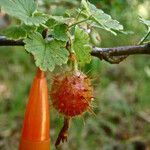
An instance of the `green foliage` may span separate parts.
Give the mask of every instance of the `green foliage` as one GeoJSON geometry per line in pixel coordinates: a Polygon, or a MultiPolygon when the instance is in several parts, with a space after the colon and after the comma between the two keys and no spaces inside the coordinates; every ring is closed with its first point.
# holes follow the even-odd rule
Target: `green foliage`
{"type": "Polygon", "coordinates": [[[30,25],[37,25],[37,26],[42,23],[43,23],[47,20],[47,16],[45,14],[37,12],[36,4],[35,4],[34,0],[13,0],[15,1],[9,0],[1,0],[0,2],[0,6],[10,15],[16,17],[18,19],[19,19],[25,23],[25,24],[30,25]]]}
{"type": "Polygon", "coordinates": [[[48,70],[53,71],[56,65],[60,65],[59,66],[66,63],[67,62],[69,53],[68,52],[65,48],[65,43],[61,41],[55,40],[47,41],[47,40],[42,38],[41,34],[37,33],[33,33],[30,37],[24,40],[25,44],[25,49],[32,54],[33,54],[35,60],[36,66],[40,67],[43,71],[47,71],[48,70]]]}
{"type": "Polygon", "coordinates": [[[91,46],[89,44],[90,38],[89,40],[89,35],[82,29],[81,29],[77,26],[76,25],[75,31],[75,35],[73,43],[73,48],[76,54],[78,62],[83,65],[83,64],[88,63],[91,61],[91,56],[90,54],[91,50],[91,46]]]}
{"type": "Polygon", "coordinates": [[[91,26],[104,29],[111,32],[116,35],[116,33],[112,30],[121,31],[123,30],[123,26],[117,21],[112,19],[111,16],[105,13],[100,9],[97,9],[94,5],[90,3],[85,0],[82,0],[81,5],[82,3],[82,9],[80,10],[82,15],[83,15],[83,17],[87,18],[91,21],[90,24],[91,26]]]}
{"type": "Polygon", "coordinates": [[[47,26],[51,28],[52,27],[58,24],[68,24],[72,22],[73,18],[71,18],[60,16],[49,16],[49,19],[46,23],[47,26]]]}
{"type": "Polygon", "coordinates": [[[64,41],[68,41],[67,31],[68,27],[66,24],[57,24],[54,28],[54,29],[52,33],[53,37],[58,40],[64,41]]]}
{"type": "MultiPolygon", "coordinates": [[[[91,51],[91,42],[89,35],[86,31],[86,25],[90,24],[89,28],[94,27],[102,28],[115,34],[114,30],[121,31],[123,28],[122,24],[121,26],[118,21],[112,19],[109,15],[105,14],[102,10],[98,9],[92,4],[85,0],[81,0],[81,7],[80,11],[76,11],[68,10],[65,16],[69,17],[59,16],[55,16],[38,12],[36,4],[33,0],[7,0],[3,1],[1,0],[0,5],[8,14],[13,16],[20,20],[22,24],[7,28],[2,34],[6,36],[11,39],[24,39],[25,43],[26,43],[25,47],[27,51],[34,55],[36,67],[40,67],[44,71],[48,70],[53,71],[56,65],[66,64],[68,59],[68,53],[65,48],[67,42],[74,38],[73,42],[69,42],[73,45],[69,46],[75,51],[79,65],[83,65],[91,61],[90,51],[91,51]],[[42,37],[42,33],[46,28],[47,32],[48,30],[45,41],[42,37]],[[48,41],[49,35],[54,39],[52,41],[48,41]],[[85,19],[80,22],[80,18],[85,19]],[[81,26],[75,26],[79,24],[81,26]],[[68,37],[69,34],[70,40],[68,37]]],[[[72,6],[76,6],[78,3],[77,1],[71,2],[73,1],[63,1],[63,4],[66,3],[72,6]]],[[[43,2],[48,9],[51,3],[58,3],[58,1],[47,1],[47,0],[43,2]]],[[[69,48],[68,51],[72,51],[69,48]]]]}

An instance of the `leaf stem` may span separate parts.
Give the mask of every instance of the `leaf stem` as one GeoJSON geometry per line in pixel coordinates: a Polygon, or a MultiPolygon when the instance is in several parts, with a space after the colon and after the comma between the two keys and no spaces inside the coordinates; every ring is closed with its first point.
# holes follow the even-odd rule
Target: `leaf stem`
{"type": "Polygon", "coordinates": [[[48,29],[48,25],[47,27],[46,25],[42,23],[41,26],[45,27],[44,28],[48,29]]]}
{"type": "Polygon", "coordinates": [[[147,38],[150,34],[150,27],[148,31],[146,34],[138,43],[138,45],[144,44],[143,43],[147,38]]]}
{"type": "Polygon", "coordinates": [[[82,23],[85,22],[91,18],[89,16],[88,18],[75,23],[69,26],[68,28],[70,28],[77,25],[82,23]]]}
{"type": "Polygon", "coordinates": [[[80,15],[83,10],[83,7],[79,12],[76,18],[78,21],[78,19],[80,15]]]}

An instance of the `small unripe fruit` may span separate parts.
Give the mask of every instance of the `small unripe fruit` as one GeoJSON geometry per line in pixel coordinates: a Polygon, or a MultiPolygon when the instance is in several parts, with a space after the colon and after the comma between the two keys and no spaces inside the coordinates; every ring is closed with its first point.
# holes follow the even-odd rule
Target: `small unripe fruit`
{"type": "Polygon", "coordinates": [[[92,88],[90,79],[83,73],[79,71],[76,71],[72,72],[68,72],[64,74],[59,75],[54,77],[51,90],[51,95],[52,101],[54,108],[58,110],[59,112],[68,117],[71,117],[82,114],[84,112],[89,108],[90,108],[90,103],[93,97],[93,88],[92,88]]]}
{"type": "Polygon", "coordinates": [[[100,35],[96,30],[92,29],[91,28],[90,37],[91,43],[95,46],[100,47],[101,45],[101,36],[100,35]]]}

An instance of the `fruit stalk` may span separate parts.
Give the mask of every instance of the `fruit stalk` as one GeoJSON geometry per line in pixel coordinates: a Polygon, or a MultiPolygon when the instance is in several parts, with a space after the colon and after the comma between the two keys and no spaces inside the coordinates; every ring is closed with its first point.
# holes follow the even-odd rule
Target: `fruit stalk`
{"type": "Polygon", "coordinates": [[[64,142],[67,141],[68,136],[68,132],[70,121],[71,118],[69,117],[64,117],[64,123],[62,128],[59,134],[55,144],[56,147],[60,145],[59,144],[62,142],[60,141],[64,142]]]}
{"type": "Polygon", "coordinates": [[[82,72],[78,70],[78,63],[74,49],[72,47],[72,37],[69,33],[69,37],[70,41],[68,42],[67,43],[66,47],[70,54],[70,58],[69,56],[71,67],[70,71],[67,71],[62,74],[58,75],[53,78],[53,81],[50,94],[51,96],[53,105],[56,110],[60,113],[64,115],[64,123],[56,141],[55,146],[58,147],[61,142],[63,142],[67,141],[68,135],[69,123],[73,116],[74,117],[80,115],[84,112],[90,109],[90,103],[92,99],[93,95],[93,88],[92,88],[90,79],[82,72]]]}

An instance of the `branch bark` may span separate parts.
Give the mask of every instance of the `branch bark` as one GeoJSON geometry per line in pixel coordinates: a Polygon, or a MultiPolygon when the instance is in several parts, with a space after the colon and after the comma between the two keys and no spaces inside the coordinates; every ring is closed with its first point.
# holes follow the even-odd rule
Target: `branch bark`
{"type": "MultiPolygon", "coordinates": [[[[91,55],[97,57],[102,60],[104,59],[104,60],[109,62],[110,63],[118,63],[122,61],[127,57],[130,55],[145,54],[146,54],[150,55],[150,43],[143,45],[123,46],[119,47],[105,48],[93,47],[93,52],[92,50],[91,55]]],[[[16,40],[10,40],[4,37],[5,36],[0,36],[0,46],[24,46],[24,44],[23,40],[19,40],[15,41],[16,40]]]]}
{"type": "Polygon", "coordinates": [[[16,40],[10,40],[8,39],[4,36],[0,36],[0,46],[24,46],[24,44],[23,40],[19,40],[15,41],[16,40]]]}
{"type": "Polygon", "coordinates": [[[105,60],[111,63],[118,63],[122,61],[130,55],[145,54],[146,54],[150,55],[150,43],[144,45],[124,46],[119,47],[107,48],[103,48],[93,47],[93,52],[92,50],[91,55],[97,57],[102,60],[104,59],[105,60]]]}

